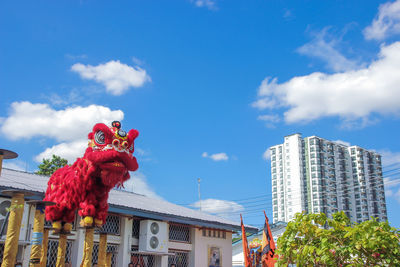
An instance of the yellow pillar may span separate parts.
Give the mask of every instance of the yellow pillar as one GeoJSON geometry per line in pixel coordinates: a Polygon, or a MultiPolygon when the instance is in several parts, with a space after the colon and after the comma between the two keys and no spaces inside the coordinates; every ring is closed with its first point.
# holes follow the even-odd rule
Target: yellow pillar
{"type": "Polygon", "coordinates": [[[82,262],[80,266],[83,267],[91,267],[92,265],[92,260],[93,242],[94,232],[94,228],[86,228],[84,246],[84,250],[82,262]]]}
{"type": "Polygon", "coordinates": [[[107,244],[107,234],[103,233],[101,233],[100,236],[98,259],[98,266],[100,267],[104,267],[106,266],[106,262],[107,244]]]}
{"type": "Polygon", "coordinates": [[[43,242],[42,252],[40,262],[40,267],[46,267],[47,261],[47,257],[48,243],[49,229],[44,229],[43,242]]]}
{"type": "Polygon", "coordinates": [[[111,267],[111,266],[112,254],[113,256],[112,252],[107,252],[106,257],[106,267],[111,267]]]}
{"type": "Polygon", "coordinates": [[[58,248],[57,252],[57,256],[56,267],[63,267],[65,266],[65,262],[66,244],[67,238],[66,234],[60,234],[58,248]]]}
{"type": "Polygon", "coordinates": [[[2,267],[14,267],[17,253],[18,251],[18,241],[20,233],[21,223],[23,214],[24,206],[24,193],[14,193],[11,201],[10,210],[9,220],[7,230],[7,235],[4,248],[4,252],[2,264],[2,267]]]}
{"type": "Polygon", "coordinates": [[[34,221],[32,237],[31,243],[32,242],[30,261],[30,266],[33,267],[39,267],[40,265],[40,261],[42,254],[43,233],[44,231],[44,205],[39,203],[36,206],[34,221]]]}

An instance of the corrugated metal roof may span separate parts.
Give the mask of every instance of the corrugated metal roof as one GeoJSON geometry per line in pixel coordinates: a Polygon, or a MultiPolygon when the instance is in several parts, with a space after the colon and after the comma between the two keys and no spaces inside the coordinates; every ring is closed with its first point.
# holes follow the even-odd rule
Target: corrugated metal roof
{"type": "MultiPolygon", "coordinates": [[[[117,190],[111,190],[109,197],[110,211],[129,215],[143,217],[153,219],[162,220],[199,226],[213,228],[236,231],[240,231],[240,223],[233,222],[219,217],[198,211],[177,205],[163,200],[151,198],[143,195],[117,190]]],[[[0,187],[5,188],[10,188],[26,190],[43,194],[46,190],[49,177],[35,174],[8,169],[3,168],[0,178],[0,187]]],[[[246,231],[253,232],[257,232],[257,228],[250,226],[246,226],[246,231]]]]}

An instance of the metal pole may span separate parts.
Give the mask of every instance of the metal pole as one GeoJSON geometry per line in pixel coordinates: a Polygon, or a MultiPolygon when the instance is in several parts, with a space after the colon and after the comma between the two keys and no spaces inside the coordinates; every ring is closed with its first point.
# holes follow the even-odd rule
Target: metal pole
{"type": "Polygon", "coordinates": [[[36,206],[34,221],[33,231],[32,236],[32,243],[30,259],[30,266],[34,267],[35,266],[40,266],[40,259],[42,255],[43,231],[44,233],[44,218],[45,220],[44,210],[45,206],[42,204],[37,203],[36,206]]]}
{"type": "Polygon", "coordinates": [[[201,202],[201,198],[200,185],[201,179],[199,178],[197,179],[198,183],[198,194],[199,200],[200,212],[202,209],[201,202]]]}
{"type": "Polygon", "coordinates": [[[67,240],[67,235],[65,234],[60,234],[58,248],[57,252],[57,256],[56,267],[64,267],[65,265],[66,246],[67,240]]]}
{"type": "Polygon", "coordinates": [[[42,267],[46,267],[47,261],[48,242],[48,238],[50,229],[44,229],[43,242],[42,253],[40,261],[40,266],[42,267]]]}
{"type": "Polygon", "coordinates": [[[113,253],[111,252],[107,252],[106,257],[106,267],[111,267],[112,259],[112,257],[113,253]]]}
{"type": "Polygon", "coordinates": [[[107,244],[107,234],[105,233],[100,233],[99,247],[98,256],[98,266],[100,267],[104,267],[106,266],[106,262],[107,244]]]}
{"type": "Polygon", "coordinates": [[[18,249],[18,241],[20,233],[21,224],[24,208],[24,193],[14,193],[12,197],[10,209],[10,215],[7,230],[7,235],[4,247],[4,252],[2,264],[2,267],[14,267],[15,262],[18,249]]]}
{"type": "Polygon", "coordinates": [[[90,227],[87,227],[86,230],[85,235],[84,248],[84,252],[82,262],[80,266],[83,267],[91,267],[92,265],[92,258],[93,246],[94,228],[90,227]]]}

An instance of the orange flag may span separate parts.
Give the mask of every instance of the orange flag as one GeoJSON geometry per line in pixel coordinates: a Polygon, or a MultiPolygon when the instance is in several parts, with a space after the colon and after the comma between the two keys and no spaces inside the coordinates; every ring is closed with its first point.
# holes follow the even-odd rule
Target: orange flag
{"type": "Polygon", "coordinates": [[[240,215],[241,220],[242,238],[243,251],[244,259],[244,266],[247,267],[251,267],[250,251],[249,250],[246,233],[245,230],[242,218],[242,215],[240,215]]]}
{"type": "Polygon", "coordinates": [[[276,246],[275,245],[271,231],[269,225],[268,218],[264,210],[265,220],[264,228],[263,232],[262,249],[262,266],[265,267],[273,267],[275,264],[277,259],[277,255],[275,253],[276,246]]]}

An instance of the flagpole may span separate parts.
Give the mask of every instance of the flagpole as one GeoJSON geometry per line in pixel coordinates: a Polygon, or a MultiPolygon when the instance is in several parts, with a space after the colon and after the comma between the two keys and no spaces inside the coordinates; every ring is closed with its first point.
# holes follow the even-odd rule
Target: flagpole
{"type": "Polygon", "coordinates": [[[199,203],[200,211],[202,211],[201,198],[200,184],[201,180],[200,178],[197,179],[198,183],[198,191],[199,203]]]}

